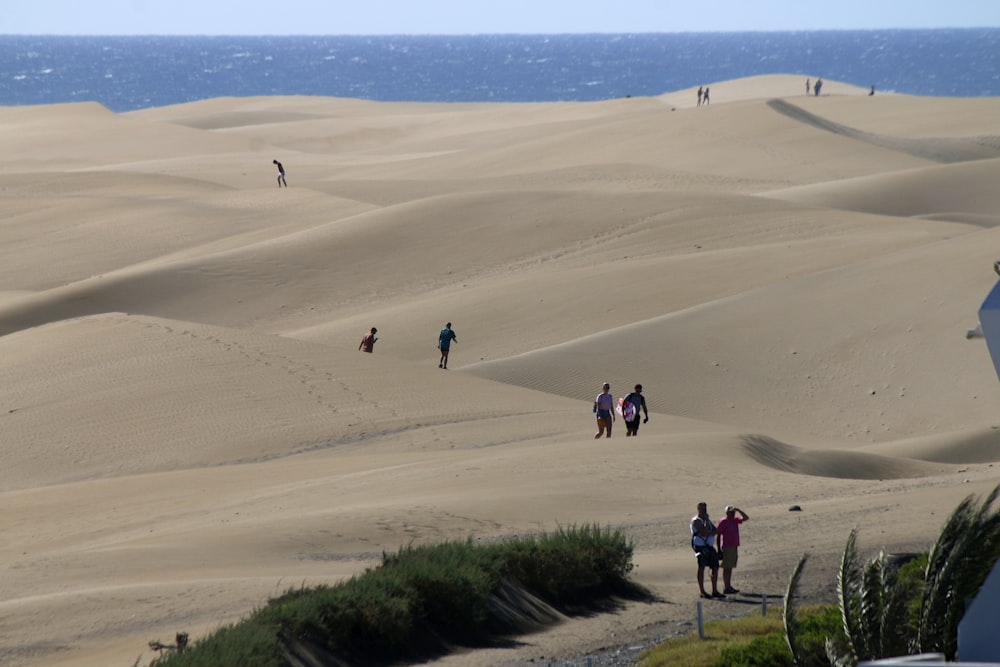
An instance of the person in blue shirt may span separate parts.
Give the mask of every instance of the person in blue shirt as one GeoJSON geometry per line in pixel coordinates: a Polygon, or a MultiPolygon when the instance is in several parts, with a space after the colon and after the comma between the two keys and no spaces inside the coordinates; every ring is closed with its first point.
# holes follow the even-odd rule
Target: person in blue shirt
{"type": "Polygon", "coordinates": [[[447,369],[450,346],[453,341],[457,344],[457,336],[451,328],[452,323],[448,322],[445,328],[442,329],[439,335],[438,349],[440,350],[439,368],[447,369]]]}

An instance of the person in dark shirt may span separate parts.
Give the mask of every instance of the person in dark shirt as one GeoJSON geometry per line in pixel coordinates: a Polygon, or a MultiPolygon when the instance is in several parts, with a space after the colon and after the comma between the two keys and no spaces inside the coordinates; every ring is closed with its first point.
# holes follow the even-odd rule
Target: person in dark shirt
{"type": "Polygon", "coordinates": [[[440,351],[439,368],[447,369],[448,358],[452,341],[457,342],[457,336],[451,328],[452,323],[448,322],[445,327],[440,332],[439,337],[438,348],[440,351]]]}

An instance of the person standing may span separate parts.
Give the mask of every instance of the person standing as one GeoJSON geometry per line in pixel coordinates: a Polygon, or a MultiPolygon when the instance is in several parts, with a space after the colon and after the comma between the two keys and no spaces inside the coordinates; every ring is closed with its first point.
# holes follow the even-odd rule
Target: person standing
{"type": "Polygon", "coordinates": [[[695,552],[698,566],[697,571],[697,581],[700,592],[701,598],[725,598],[725,595],[719,592],[717,587],[718,579],[719,562],[718,553],[715,548],[717,531],[708,514],[707,503],[701,501],[697,506],[697,514],[691,519],[690,526],[692,537],[692,547],[695,552]],[[711,571],[711,582],[712,594],[707,593],[704,584],[704,569],[708,567],[711,571]]]}
{"type": "Polygon", "coordinates": [[[710,89],[706,86],[704,89],[702,100],[702,104],[707,106],[710,102],[710,89]]]}
{"type": "Polygon", "coordinates": [[[277,178],[278,188],[282,187],[283,183],[287,189],[287,183],[285,179],[285,171],[282,164],[274,158],[273,164],[277,166],[278,174],[277,178]]]}
{"type": "Polygon", "coordinates": [[[610,384],[606,382],[602,386],[602,392],[596,396],[594,403],[593,411],[596,416],[598,430],[594,437],[598,439],[606,433],[605,437],[610,438],[612,433],[612,424],[615,419],[614,410],[614,399],[610,392],[610,384]]]}
{"type": "Polygon", "coordinates": [[[445,326],[440,332],[439,337],[438,348],[440,351],[439,368],[446,369],[450,350],[450,346],[453,341],[457,344],[457,336],[451,328],[453,323],[449,322],[445,326]]]}
{"type": "Polygon", "coordinates": [[[821,78],[818,78],[815,83],[813,87],[814,92],[814,96],[819,96],[821,92],[821,89],[823,85],[823,82],[821,78]]]}
{"type": "Polygon", "coordinates": [[[376,338],[377,328],[372,327],[370,331],[364,335],[358,349],[368,353],[372,353],[374,345],[378,339],[376,338]]]}
{"type": "Polygon", "coordinates": [[[740,592],[731,586],[732,570],[736,567],[738,559],[738,548],[740,544],[740,536],[739,525],[749,519],[748,515],[742,510],[731,505],[725,507],[725,517],[718,522],[717,529],[717,538],[718,550],[721,555],[721,565],[723,573],[724,594],[734,594],[740,592]]]}
{"type": "Polygon", "coordinates": [[[701,107],[703,95],[703,87],[701,86],[700,85],[697,91],[697,106],[701,107]]]}
{"type": "Polygon", "coordinates": [[[811,91],[811,85],[810,80],[811,79],[807,78],[805,84],[806,91],[806,95],[809,95],[811,91]]]}
{"type": "Polygon", "coordinates": [[[629,393],[623,400],[623,417],[627,431],[626,432],[626,437],[633,436],[637,436],[640,419],[640,410],[646,414],[643,423],[648,422],[648,411],[645,398],[642,394],[642,384],[636,384],[633,392],[629,393]]]}

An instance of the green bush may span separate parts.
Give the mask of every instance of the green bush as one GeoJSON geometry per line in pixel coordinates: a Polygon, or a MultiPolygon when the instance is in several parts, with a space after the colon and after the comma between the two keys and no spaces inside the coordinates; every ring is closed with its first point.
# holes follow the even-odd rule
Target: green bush
{"type": "Polygon", "coordinates": [[[241,622],[194,643],[187,651],[162,656],[151,663],[158,667],[286,667],[293,664],[353,664],[380,665],[403,661],[426,660],[447,652],[453,646],[479,646],[500,635],[533,630],[555,619],[554,608],[569,614],[578,608],[592,609],[615,594],[645,598],[646,592],[627,578],[632,569],[633,544],[620,532],[587,525],[541,535],[477,546],[472,540],[401,548],[397,554],[384,554],[382,564],[336,585],[287,591],[241,622]]]}
{"type": "Polygon", "coordinates": [[[795,667],[794,661],[786,642],[781,634],[770,634],[757,637],[745,644],[723,648],[720,658],[713,667],[795,667]]]}

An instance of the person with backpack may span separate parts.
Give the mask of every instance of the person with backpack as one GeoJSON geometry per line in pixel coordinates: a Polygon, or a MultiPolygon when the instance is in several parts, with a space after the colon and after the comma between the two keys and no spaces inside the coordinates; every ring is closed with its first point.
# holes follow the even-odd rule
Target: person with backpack
{"type": "Polygon", "coordinates": [[[697,514],[691,519],[690,526],[692,537],[691,543],[696,556],[698,565],[697,574],[697,580],[701,597],[709,599],[716,598],[723,600],[726,596],[718,591],[719,557],[715,547],[716,542],[717,530],[709,516],[706,502],[700,502],[697,506],[697,514]],[[711,582],[712,594],[707,593],[704,584],[704,571],[707,566],[711,571],[711,582]]]}
{"type": "Polygon", "coordinates": [[[637,436],[640,419],[640,410],[646,414],[643,423],[647,423],[649,418],[645,398],[642,394],[643,389],[641,384],[635,384],[634,391],[626,395],[622,400],[622,415],[625,422],[626,430],[626,437],[633,436],[637,436]]]}

